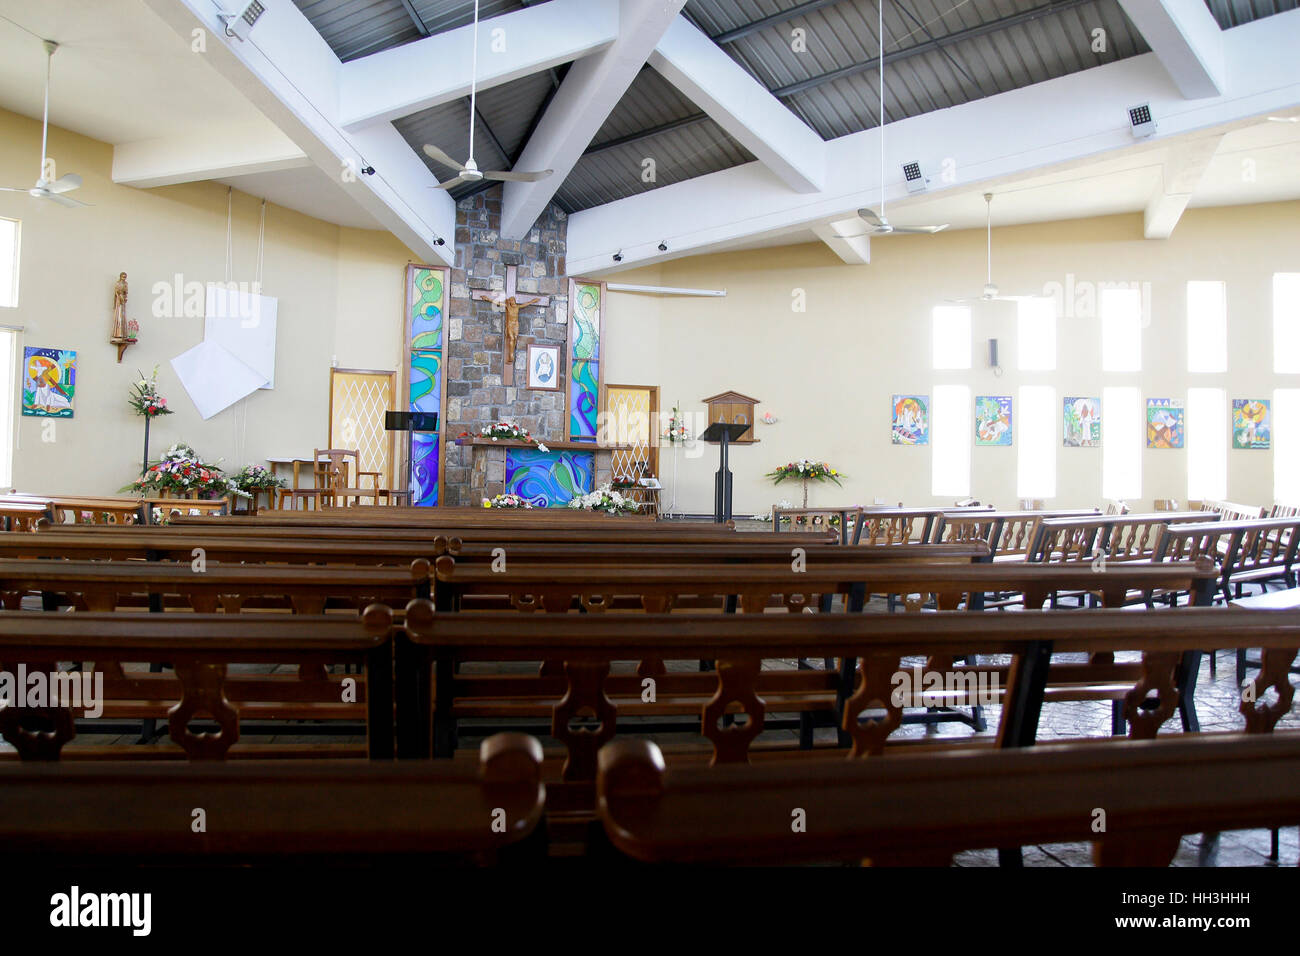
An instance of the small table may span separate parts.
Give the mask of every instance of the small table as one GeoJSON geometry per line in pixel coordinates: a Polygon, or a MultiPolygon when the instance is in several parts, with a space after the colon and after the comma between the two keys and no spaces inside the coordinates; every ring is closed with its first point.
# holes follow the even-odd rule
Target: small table
{"type": "Polygon", "coordinates": [[[278,476],[278,469],[280,465],[292,465],[293,482],[292,489],[300,489],[300,470],[302,464],[308,464],[314,468],[316,462],[314,458],[298,457],[267,457],[266,461],[270,464],[273,476],[278,476]]]}

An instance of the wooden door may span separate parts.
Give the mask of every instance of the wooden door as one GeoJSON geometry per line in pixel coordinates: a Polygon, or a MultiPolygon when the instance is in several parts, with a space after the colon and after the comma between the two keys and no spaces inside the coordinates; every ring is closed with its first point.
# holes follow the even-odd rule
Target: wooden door
{"type": "Polygon", "coordinates": [[[332,368],[330,377],[329,448],[357,449],[359,455],[358,470],[380,472],[381,487],[393,489],[394,461],[393,433],[384,429],[385,412],[398,406],[395,400],[395,371],[344,369],[332,368]]]}

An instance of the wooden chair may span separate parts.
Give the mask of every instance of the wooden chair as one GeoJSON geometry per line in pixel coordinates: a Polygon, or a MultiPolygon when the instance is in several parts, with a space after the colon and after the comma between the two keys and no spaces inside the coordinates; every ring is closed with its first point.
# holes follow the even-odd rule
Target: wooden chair
{"type": "Polygon", "coordinates": [[[379,501],[379,486],[380,472],[360,470],[359,450],[337,449],[315,449],[313,473],[316,488],[329,492],[324,496],[328,504],[345,504],[365,496],[375,503],[379,501]],[[361,480],[367,476],[371,477],[371,486],[368,490],[361,487],[361,480]]]}

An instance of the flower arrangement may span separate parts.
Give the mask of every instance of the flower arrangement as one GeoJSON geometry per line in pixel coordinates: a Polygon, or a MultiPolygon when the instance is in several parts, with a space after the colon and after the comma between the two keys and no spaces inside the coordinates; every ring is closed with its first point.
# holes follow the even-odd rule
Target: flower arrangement
{"type": "Polygon", "coordinates": [[[492,509],[533,509],[533,504],[529,501],[516,494],[510,493],[502,493],[490,499],[482,498],[482,507],[492,509]]]}
{"type": "Polygon", "coordinates": [[[840,480],[842,476],[826,462],[819,462],[808,459],[802,459],[777,468],[764,476],[774,480],[774,484],[779,484],[783,481],[791,479],[807,481],[812,480],[821,482],[831,481],[838,485],[842,484],[840,480]]]}
{"type": "Polygon", "coordinates": [[[590,493],[572,498],[568,504],[569,509],[603,511],[609,514],[635,513],[640,507],[639,503],[625,497],[616,491],[612,490],[610,483],[606,483],[590,493]]]}
{"type": "Polygon", "coordinates": [[[662,437],[671,443],[687,443],[691,438],[683,416],[678,406],[674,404],[666,431],[662,437]]]}
{"type": "MultiPolygon", "coordinates": [[[[545,453],[549,450],[543,443],[533,437],[526,429],[514,422],[504,419],[490,425],[483,426],[480,430],[480,436],[494,440],[512,440],[534,444],[538,450],[545,453]]],[[[462,433],[462,437],[467,437],[467,433],[462,433]]]]}
{"type": "Polygon", "coordinates": [[[247,493],[236,487],[216,465],[203,462],[191,446],[183,442],[172,445],[159,461],[150,466],[142,476],[120,490],[120,492],[181,494],[186,495],[194,493],[203,498],[220,498],[232,494],[249,497],[247,493]]]}
{"type": "Polygon", "coordinates": [[[134,320],[129,320],[127,324],[127,332],[126,341],[133,343],[138,341],[138,334],[140,327],[138,321],[134,320]]]}
{"type": "Polygon", "coordinates": [[[172,414],[172,410],[167,407],[166,399],[157,393],[157,382],[158,366],[155,367],[151,375],[147,380],[140,372],[140,377],[132,386],[132,394],[128,397],[128,402],[138,415],[150,417],[172,414]]]}
{"type": "Polygon", "coordinates": [[[275,477],[270,469],[257,465],[247,465],[230,477],[230,482],[237,490],[248,493],[285,487],[285,480],[275,477]]]}

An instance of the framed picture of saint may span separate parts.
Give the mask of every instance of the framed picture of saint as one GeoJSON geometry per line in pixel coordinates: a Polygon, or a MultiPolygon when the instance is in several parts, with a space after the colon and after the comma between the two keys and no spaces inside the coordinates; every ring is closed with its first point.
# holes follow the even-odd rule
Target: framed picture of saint
{"type": "Polygon", "coordinates": [[[536,390],[560,390],[559,378],[560,346],[530,344],[527,350],[528,388],[536,390]]]}

